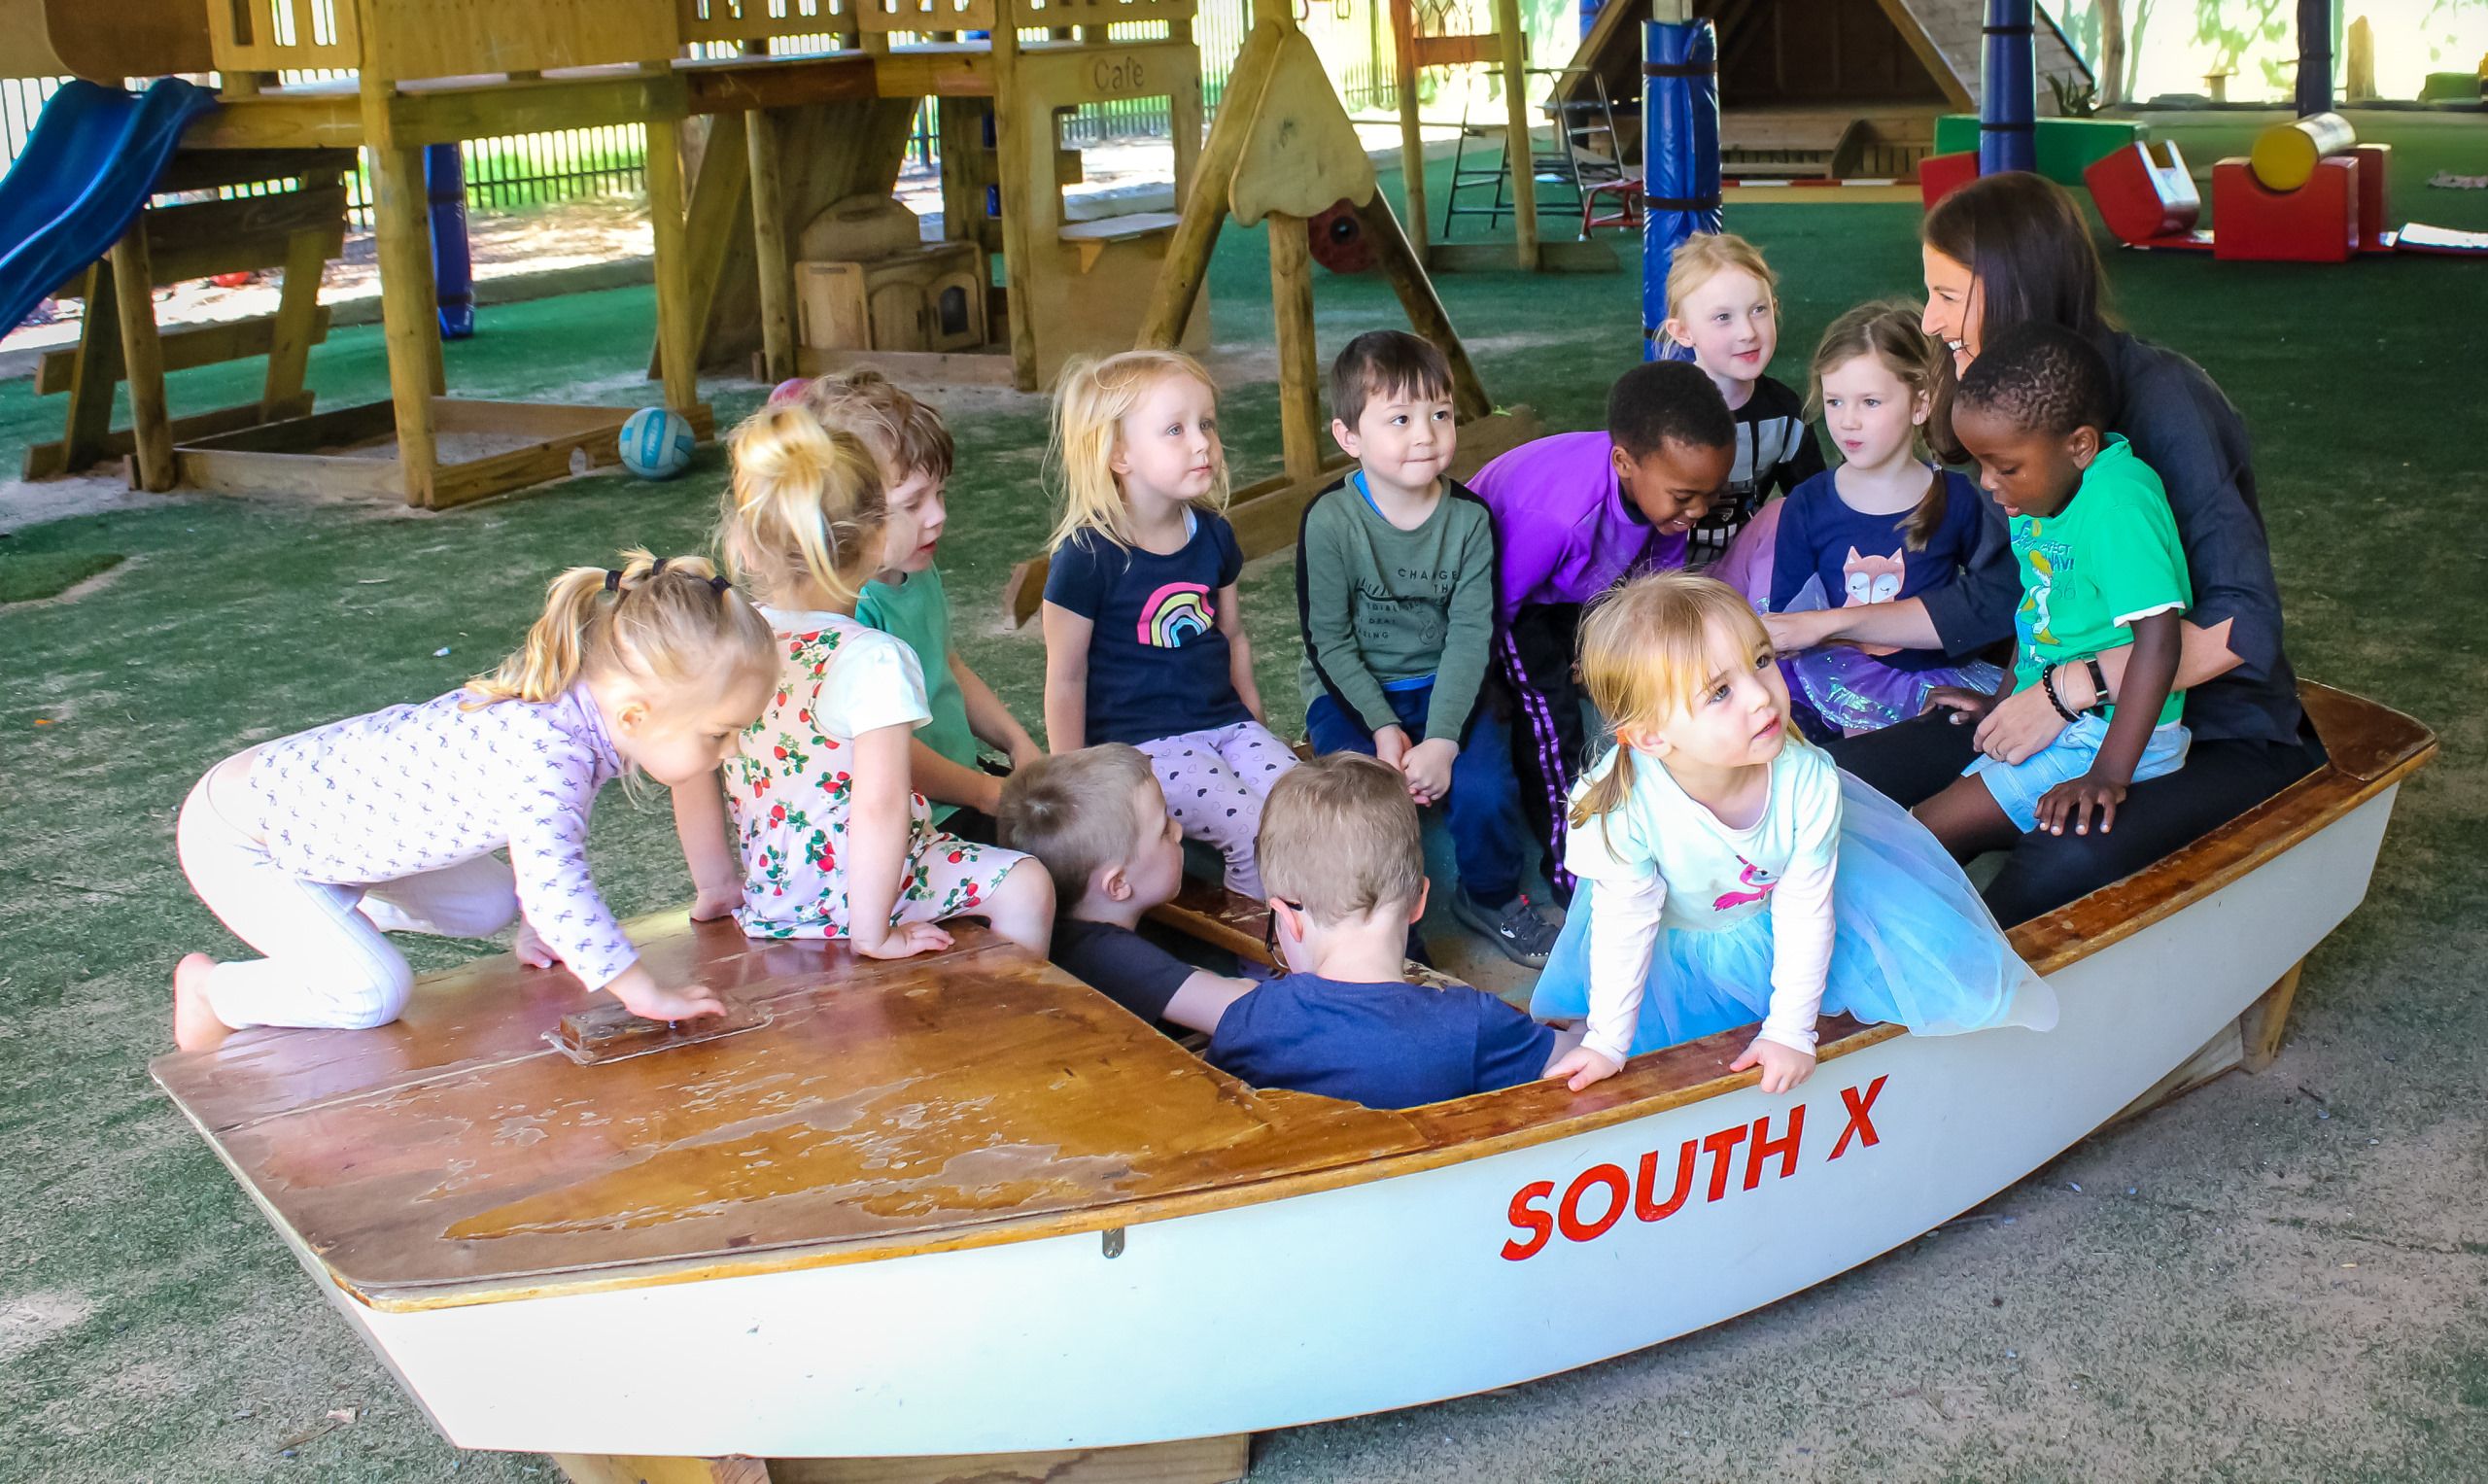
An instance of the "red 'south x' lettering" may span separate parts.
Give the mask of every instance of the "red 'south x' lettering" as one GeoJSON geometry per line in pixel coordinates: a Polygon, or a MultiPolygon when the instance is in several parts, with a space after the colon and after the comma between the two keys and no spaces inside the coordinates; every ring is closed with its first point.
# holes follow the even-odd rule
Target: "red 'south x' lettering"
{"type": "Polygon", "coordinates": [[[1881,1142],[1871,1120],[1871,1111],[1887,1079],[1879,1075],[1861,1093],[1854,1087],[1842,1089],[1841,1094],[1847,1114],[1847,1123],[1827,1158],[1836,1160],[1845,1154],[1852,1137],[1857,1138],[1861,1148],[1870,1148],[1881,1142]]]}

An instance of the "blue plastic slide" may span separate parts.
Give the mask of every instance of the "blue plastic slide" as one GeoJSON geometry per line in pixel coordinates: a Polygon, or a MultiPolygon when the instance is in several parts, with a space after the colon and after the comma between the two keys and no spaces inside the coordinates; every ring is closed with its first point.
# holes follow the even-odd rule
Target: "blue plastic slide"
{"type": "Polygon", "coordinates": [[[12,329],[46,296],[109,251],[136,220],[191,121],[218,106],[213,93],[178,79],[163,79],[140,95],[80,80],[67,83],[48,102],[18,159],[0,180],[0,334],[12,329]]]}

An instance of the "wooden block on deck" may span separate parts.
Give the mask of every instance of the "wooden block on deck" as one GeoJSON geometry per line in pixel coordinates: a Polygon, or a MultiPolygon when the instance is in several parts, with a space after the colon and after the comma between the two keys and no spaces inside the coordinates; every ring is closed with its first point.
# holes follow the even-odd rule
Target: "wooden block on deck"
{"type": "Polygon", "coordinates": [[[725,1014],[688,1021],[661,1021],[641,1018],[617,1002],[605,1003],[563,1017],[557,1027],[544,1033],[542,1039],[575,1063],[586,1067],[708,1041],[765,1026],[771,1018],[767,1010],[729,1000],[725,1014]]]}

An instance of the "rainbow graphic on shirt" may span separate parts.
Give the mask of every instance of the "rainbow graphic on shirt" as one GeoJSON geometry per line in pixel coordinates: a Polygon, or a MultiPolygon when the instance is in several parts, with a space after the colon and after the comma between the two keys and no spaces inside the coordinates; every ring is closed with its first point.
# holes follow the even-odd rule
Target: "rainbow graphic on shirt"
{"type": "Polygon", "coordinates": [[[1137,630],[1137,641],[1153,647],[1177,648],[1215,628],[1215,611],[1208,587],[1197,583],[1168,583],[1150,595],[1141,607],[1137,630]]]}

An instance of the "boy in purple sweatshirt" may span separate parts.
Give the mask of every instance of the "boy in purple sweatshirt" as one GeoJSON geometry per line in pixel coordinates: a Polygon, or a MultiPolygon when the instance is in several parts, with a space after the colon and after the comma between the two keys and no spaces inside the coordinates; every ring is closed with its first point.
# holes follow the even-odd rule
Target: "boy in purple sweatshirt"
{"type": "Polygon", "coordinates": [[[1631,574],[1684,566],[1688,531],[1702,518],[1730,476],[1736,450],[1735,421],[1713,382],[1692,363],[1661,362],[1639,364],[1619,377],[1609,392],[1606,431],[1560,434],[1527,443],[1490,462],[1468,483],[1493,511],[1500,552],[1495,660],[1515,697],[1513,742],[1523,805],[1543,848],[1545,874],[1559,902],[1569,905],[1573,881],[1562,866],[1569,792],[1584,762],[1583,698],[1572,673],[1581,607],[1631,574]]]}

